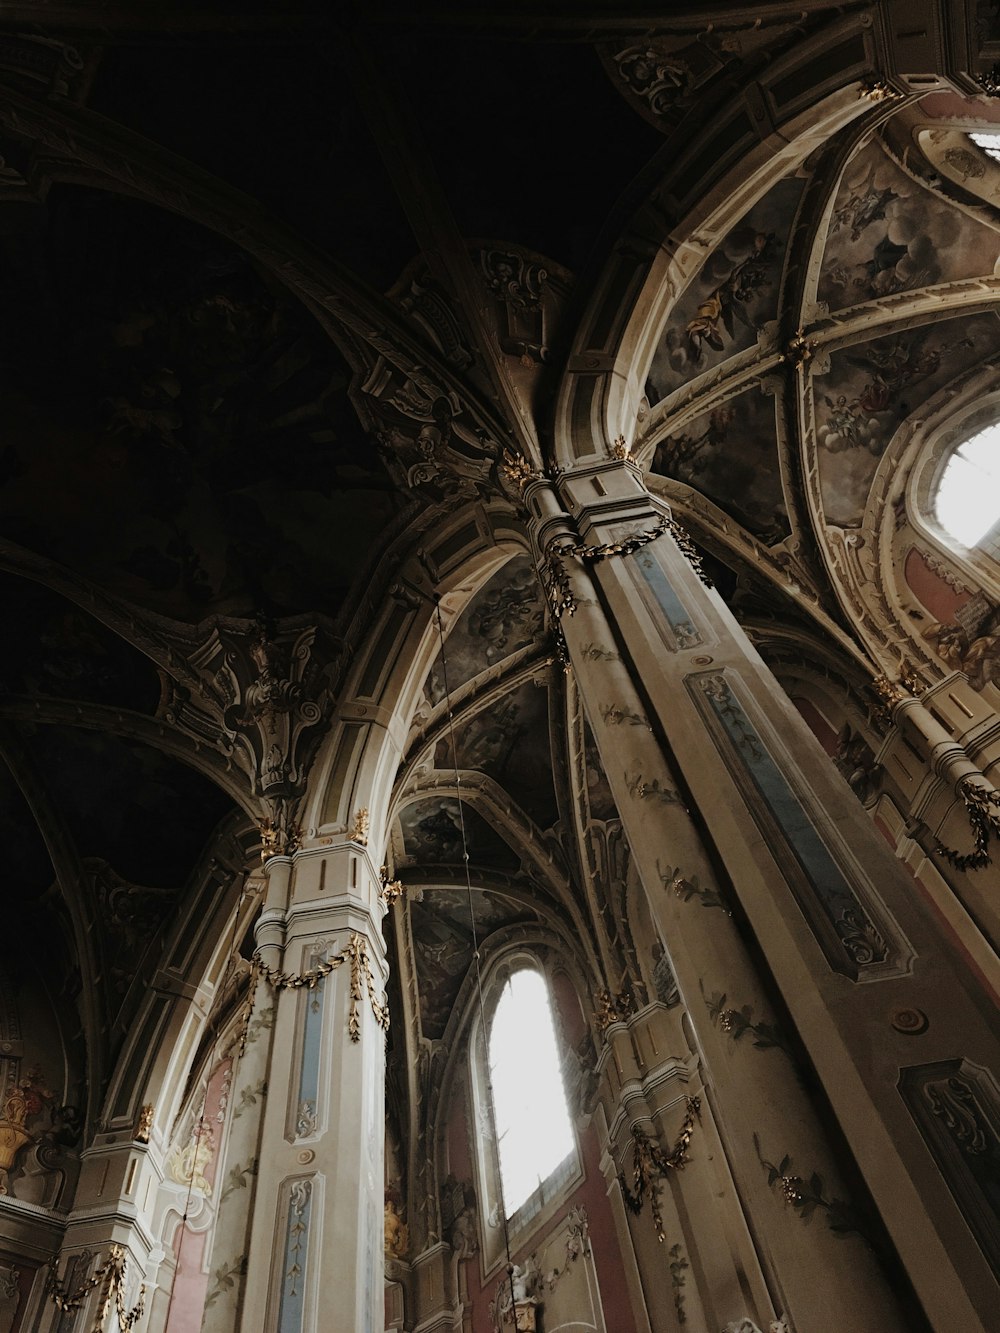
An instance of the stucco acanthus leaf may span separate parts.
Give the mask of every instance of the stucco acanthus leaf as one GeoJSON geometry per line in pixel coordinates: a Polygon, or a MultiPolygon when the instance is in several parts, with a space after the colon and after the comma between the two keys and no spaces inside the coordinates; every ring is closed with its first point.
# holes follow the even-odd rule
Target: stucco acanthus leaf
{"type": "Polygon", "coordinates": [[[501,448],[488,429],[479,423],[459,395],[428,378],[404,374],[384,356],[378,356],[360,385],[364,407],[375,434],[380,458],[392,477],[408,489],[426,492],[429,499],[494,497],[499,489],[494,470],[501,448]]]}
{"type": "Polygon", "coordinates": [[[337,645],[328,641],[318,625],[287,622],[272,623],[259,616],[256,621],[216,621],[208,636],[189,660],[199,679],[198,699],[186,691],[173,691],[159,714],[198,742],[213,744],[246,778],[250,793],[259,799],[269,829],[291,831],[289,803],[302,794],[310,762],[333,706],[333,691],[340,655],[337,645]]]}

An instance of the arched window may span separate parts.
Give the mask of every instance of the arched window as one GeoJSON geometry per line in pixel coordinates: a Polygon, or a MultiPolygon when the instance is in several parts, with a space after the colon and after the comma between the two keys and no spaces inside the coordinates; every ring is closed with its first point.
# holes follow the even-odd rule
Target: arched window
{"type": "Polygon", "coordinates": [[[565,1093],[551,1007],[545,981],[538,971],[524,967],[508,976],[498,999],[489,1031],[488,1049],[504,1206],[508,1218],[514,1218],[520,1209],[524,1220],[538,1210],[576,1167],[576,1146],[565,1093]]]}
{"type": "Polygon", "coordinates": [[[934,500],[935,517],[946,533],[968,549],[981,546],[994,556],[1000,522],[1000,423],[993,423],[977,433],[957,447],[948,458],[938,483],[934,500]]]}
{"type": "Polygon", "coordinates": [[[982,148],[987,155],[995,160],[1000,161],[1000,134],[979,132],[973,132],[968,136],[976,145],[982,148]]]}

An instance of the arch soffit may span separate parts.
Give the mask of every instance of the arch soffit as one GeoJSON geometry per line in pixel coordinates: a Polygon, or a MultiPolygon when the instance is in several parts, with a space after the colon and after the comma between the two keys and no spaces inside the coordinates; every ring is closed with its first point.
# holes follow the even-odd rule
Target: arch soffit
{"type": "MultiPolygon", "coordinates": [[[[547,651],[540,655],[535,647],[531,647],[514,654],[496,666],[479,673],[452,695],[452,714],[456,731],[471,720],[492,708],[502,699],[526,683],[535,683],[548,689],[555,689],[559,683],[554,671],[555,653],[547,651]]],[[[396,786],[396,793],[406,792],[434,769],[433,756],[439,743],[449,738],[451,730],[446,701],[442,701],[433,711],[429,720],[413,739],[405,763],[401,767],[396,786]]]]}
{"type": "Polygon", "coordinates": [[[258,858],[259,836],[256,829],[234,814],[226,821],[218,839],[204,853],[190,880],[165,943],[154,989],[150,989],[127,1032],[105,1100],[105,1120],[118,1100],[121,1082],[136,1059],[144,1071],[132,1092],[129,1121],[140,1104],[151,1103],[157,1107],[157,1123],[163,1134],[172,1123],[187,1084],[209,1056],[202,1039],[209,1028],[218,1032],[211,1048],[221,1052],[237,1016],[236,993],[226,985],[238,980],[232,973],[241,940],[256,913],[263,887],[262,882],[251,888],[247,875],[258,858]],[[148,1050],[148,1019],[165,995],[170,999],[169,1009],[161,1019],[155,1045],[148,1050]]]}
{"type": "MultiPolygon", "coordinates": [[[[677,165],[659,182],[621,236],[580,325],[557,400],[555,457],[559,467],[570,467],[622,433],[631,441],[642,403],[647,370],[673,304],[724,235],[768,189],[799,166],[835,133],[866,112],[863,131],[888,113],[874,111],[859,96],[856,82],[852,89],[837,89],[782,128],[782,137],[759,143],[699,198],[665,237],[665,215],[657,206],[660,196],[667,196],[677,165]],[[634,293],[623,322],[616,317],[623,290],[622,268],[627,263],[632,270],[628,290],[634,293]],[[650,232],[657,238],[650,254],[650,232]],[[603,337],[595,336],[601,327],[609,330],[603,337]],[[592,429],[581,433],[585,421],[592,429]]],[[[689,156],[696,156],[717,126],[711,125],[697,138],[689,156]]]]}
{"type": "MultiPolygon", "coordinates": [[[[810,376],[821,371],[831,352],[961,313],[973,314],[994,309],[1000,280],[987,274],[978,278],[896,293],[827,315],[818,310],[808,332],[820,352],[809,369],[810,376]]],[[[776,344],[772,349],[751,348],[677,392],[648,415],[637,433],[637,446],[642,455],[651,454],[658,437],[701,412],[709,411],[728,397],[760,384],[761,375],[779,370],[780,353],[776,344]]],[[[815,420],[810,388],[800,442],[794,442],[796,471],[804,473],[811,524],[819,536],[826,572],[847,610],[854,610],[840,588],[842,558],[831,554],[818,484],[815,420]]],[[[646,331],[632,336],[631,348],[642,347],[642,336],[657,338],[676,294],[656,274],[654,264],[642,296],[635,302],[629,327],[646,331]],[[660,309],[656,316],[642,309],[644,299],[654,304],[659,286],[660,309]]],[[[824,250],[829,219],[839,180],[847,161],[872,132],[872,117],[854,127],[835,176],[826,184],[826,203],[808,241],[806,267],[815,275],[824,250]]],[[[630,335],[626,331],[617,348],[620,373],[613,368],[603,375],[607,384],[616,376],[619,389],[636,364],[644,374],[647,356],[626,355],[630,335]]],[[[561,409],[564,421],[571,414],[567,394],[592,392],[592,408],[599,398],[595,376],[569,375],[564,383],[561,409]]],[[[714,241],[745,207],[745,199],[737,206],[717,212],[713,233],[714,241]]],[[[636,372],[633,385],[636,414],[642,414],[641,381],[636,372]]],[[[609,441],[622,427],[609,422],[605,435],[609,441]]],[[[778,173],[773,173],[758,189],[758,195],[778,173]]],[[[731,522],[725,526],[735,532],[739,525],[731,522]]],[[[685,279],[689,281],[696,270],[693,266],[685,279]]]]}
{"type": "Polygon", "coordinates": [[[906,584],[901,540],[919,539],[978,586],[996,584],[996,575],[985,559],[975,564],[948,541],[930,516],[931,492],[947,452],[987,417],[995,420],[1000,410],[1000,398],[994,386],[999,354],[986,363],[975,366],[937,392],[895,431],[875,470],[860,528],[847,530],[827,523],[820,529],[823,549],[831,564],[833,585],[874,661],[912,657],[939,677],[948,674],[931,646],[921,636],[908,610],[915,596],[906,584]]]}
{"type": "Polygon", "coordinates": [[[212,781],[250,818],[256,817],[256,809],[244,783],[240,782],[218,753],[196,743],[193,739],[164,719],[144,715],[128,709],[82,701],[44,697],[8,695],[0,700],[0,719],[23,723],[73,727],[138,741],[187,766],[212,781]]]}
{"type": "MultiPolygon", "coordinates": [[[[804,477],[807,501],[828,574],[841,602],[852,613],[851,598],[842,591],[844,553],[834,550],[842,533],[829,531],[820,488],[813,377],[828,370],[830,354],[879,337],[902,332],[961,313],[993,312],[1000,289],[1000,279],[990,274],[967,280],[946,282],[909,292],[904,291],[830,313],[817,309],[815,322],[809,323],[808,334],[814,345],[814,360],[809,364],[797,452],[801,449],[801,462],[794,460],[804,477]]],[[[748,349],[678,391],[649,414],[637,435],[639,453],[650,455],[659,437],[744,390],[760,385],[762,376],[777,369],[781,354],[775,349],[748,349]]],[[[841,173],[853,154],[870,135],[870,125],[859,126],[851,137],[851,151],[841,154],[840,170],[827,189],[827,204],[811,234],[808,266],[812,273],[812,288],[824,252],[830,213],[841,173]]],[[[695,492],[691,498],[692,508],[710,509],[695,492]]],[[[739,536],[738,525],[727,519],[722,528],[739,536]]],[[[672,486],[660,487],[657,481],[650,489],[664,491],[672,486]]],[[[729,553],[740,553],[730,540],[729,553]]],[[[674,486],[673,500],[683,493],[674,486]]],[[[869,647],[879,658],[868,634],[869,647]]],[[[806,293],[803,309],[810,307],[806,293]]]]}
{"type": "Polygon", "coordinates": [[[337,828],[337,812],[353,811],[357,803],[372,808],[376,799],[383,809],[372,842],[378,844],[388,831],[387,811],[427,676],[441,646],[435,609],[439,607],[446,640],[462,613],[484,586],[508,561],[528,550],[528,542],[508,510],[467,507],[432,535],[421,534],[419,546],[399,563],[387,597],[362,607],[358,615],[372,615],[360,652],[347,677],[334,721],[315,758],[303,821],[310,830],[337,828]],[[338,757],[344,745],[351,743],[346,730],[362,726],[368,729],[350,780],[350,792],[335,792],[338,757]],[[374,692],[366,692],[365,681],[377,675],[374,692]],[[445,558],[440,554],[460,543],[458,552],[445,558]],[[392,618],[399,617],[398,631],[392,635],[392,618]]]}
{"type": "MultiPolygon", "coordinates": [[[[558,958],[559,968],[571,981],[583,1014],[588,1012],[585,998],[602,984],[596,959],[579,952],[579,940],[544,926],[510,926],[485,942],[482,951],[485,955],[481,968],[484,997],[495,987],[498,973],[512,959],[523,958],[526,964],[542,971],[551,990],[548,972],[554,958],[558,958]],[[541,955],[544,950],[551,954],[547,967],[541,955]]],[[[445,1115],[451,1101],[451,1089],[464,1072],[469,1051],[477,1040],[481,1020],[478,1007],[478,984],[474,969],[470,969],[463,981],[439,1048],[445,1053],[445,1059],[434,1068],[429,1097],[429,1144],[439,1145],[446,1127],[445,1115]],[[467,1034],[467,1041],[460,1040],[463,1033],[467,1034]]]]}
{"type": "Polygon", "coordinates": [[[407,808],[431,797],[460,800],[481,815],[509,846],[515,855],[530,866],[534,877],[546,887],[554,901],[572,906],[572,897],[567,892],[567,878],[564,869],[553,859],[557,844],[553,844],[499,784],[485,774],[473,769],[460,774],[461,784],[456,785],[454,775],[443,774],[423,786],[415,787],[400,796],[392,809],[391,820],[396,821],[407,808]]]}
{"type": "Polygon", "coordinates": [[[807,661],[798,661],[779,652],[775,654],[768,654],[767,658],[777,679],[791,699],[802,697],[814,704],[831,727],[836,730],[836,719],[845,719],[869,738],[876,739],[876,734],[869,713],[862,707],[851,682],[824,671],[820,665],[807,661]]]}

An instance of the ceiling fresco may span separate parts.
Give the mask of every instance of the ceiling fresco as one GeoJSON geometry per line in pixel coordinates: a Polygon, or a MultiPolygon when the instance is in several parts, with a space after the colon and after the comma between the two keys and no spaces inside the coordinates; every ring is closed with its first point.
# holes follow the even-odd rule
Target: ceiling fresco
{"type": "Polygon", "coordinates": [[[1000,320],[994,313],[942,320],[833,352],[829,372],[813,379],[821,489],[826,521],[845,527],[859,526],[877,466],[899,424],[969,365],[982,364],[1000,353],[1000,320]]]}
{"type": "MultiPolygon", "coordinates": [[[[862,523],[876,470],[900,425],[974,366],[1000,364],[1000,319],[955,311],[991,300],[1000,242],[985,201],[915,174],[917,100],[864,86],[870,72],[891,81],[889,29],[856,6],[692,6],[616,15],[614,5],[436,6],[430,19],[406,5],[338,6],[260,6],[182,6],[162,32],[157,7],[65,2],[49,8],[90,24],[93,75],[66,92],[36,77],[60,16],[32,18],[33,73],[10,67],[20,39],[12,18],[0,39],[0,538],[40,557],[10,568],[62,569],[126,614],[106,618],[159,657],[164,683],[154,665],[88,612],[35,583],[0,574],[11,635],[1,683],[32,702],[8,703],[0,743],[0,829],[12,874],[5,928],[34,945],[0,968],[0,988],[42,965],[91,1024],[75,1047],[95,1089],[115,1076],[122,1106],[145,1085],[115,1053],[141,1003],[163,1001],[155,971],[178,965],[194,993],[200,961],[239,937],[219,920],[261,882],[259,843],[311,867],[354,835],[309,811],[366,809],[389,843],[368,848],[407,888],[387,917],[390,1099],[412,1258],[452,1240],[435,1174],[452,1059],[455,1006],[474,961],[474,927],[489,957],[534,939],[579,998],[581,1079],[601,1042],[597,986],[675,1005],[678,993],[577,688],[559,673],[528,527],[541,533],[558,610],[560,565],[581,593],[569,649],[621,678],[630,629],[600,592],[612,633],[589,644],[587,568],[607,556],[656,534],[627,463],[632,508],[599,482],[622,477],[618,432],[651,462],[651,487],[704,552],[704,573],[790,679],[818,665],[845,698],[906,639],[889,614],[855,615],[839,536],[825,525],[862,523]],[[453,604],[477,586],[427,673],[416,713],[405,716],[431,653],[384,647],[418,633],[429,603],[389,604],[413,579],[453,604]],[[566,534],[592,540],[560,466],[577,447],[595,484],[584,507],[615,525],[613,539],[572,560],[566,534]],[[243,812],[207,778],[152,746],[95,729],[95,704],[142,713],[114,728],[226,767],[243,812]],[[647,311],[670,309],[648,366],[625,364],[647,311]],[[51,856],[13,774],[31,776],[51,803],[51,856]],[[678,247],[687,285],[660,290],[662,243],[678,247]],[[39,721],[52,697],[79,703],[78,728],[39,721]],[[522,451],[542,486],[519,493],[507,449],[522,451]],[[446,664],[462,785],[456,786],[444,708],[446,664]],[[258,258],[188,218],[214,219],[258,258]],[[387,679],[379,700],[354,683],[387,679]],[[525,509],[551,482],[545,513],[525,509]]],[[[1000,681],[1000,613],[969,592],[906,609],[918,665],[965,669],[977,690],[1000,681]]],[[[489,1269],[470,1249],[452,1244],[448,1299],[489,1269]]],[[[947,140],[969,179],[989,179],[981,154],[947,140]]],[[[956,116],[1000,118],[997,99],[957,102],[956,116]]],[[[402,1283],[399,1324],[430,1326],[409,1304],[420,1284],[402,1283]]],[[[199,1076],[179,1052],[166,1069],[198,1097],[199,1076]]],[[[239,967],[216,992],[237,1011],[234,983],[254,974],[239,967]]],[[[207,1055],[226,1028],[209,1018],[200,1050],[207,1055]]],[[[253,923],[240,921],[243,960],[254,954],[253,923]]],[[[92,1123],[116,1127],[92,1090],[92,1123]]],[[[612,563],[594,575],[605,592],[617,577],[612,563]]],[[[291,893],[312,892],[296,870],[291,893]]]]}
{"type": "Polygon", "coordinates": [[[86,575],[135,604],[193,623],[214,612],[285,614],[310,610],[335,615],[364,555],[402,504],[347,400],[349,370],[312,317],[245,257],[194,225],[140,203],[76,187],[55,187],[46,204],[0,238],[0,293],[8,316],[0,332],[5,416],[0,523],[3,534],[86,575]]]}
{"type": "Polygon", "coordinates": [[[775,185],[741,220],[710,255],[671,311],[663,338],[651,362],[645,393],[651,405],[656,403],[687,381],[756,343],[758,331],[777,316],[780,280],[792,222],[805,179],[790,178],[775,185]]]}
{"type": "MultiPolygon", "coordinates": [[[[547,688],[542,684],[527,682],[477,714],[455,732],[459,768],[484,772],[506,790],[542,829],[548,828],[556,822],[558,811],[553,783],[547,688]]],[[[450,738],[444,738],[435,749],[435,766],[444,772],[452,767],[452,750],[450,738]]]]}
{"type": "Polygon", "coordinates": [[[160,681],[152,662],[80,608],[34,582],[0,573],[0,591],[8,618],[23,628],[18,653],[5,657],[2,674],[3,685],[12,692],[121,706],[143,713],[153,713],[160,696],[160,681]]]}
{"type": "Polygon", "coordinates": [[[1000,252],[1000,229],[984,226],[902,170],[889,156],[880,140],[873,139],[853,158],[845,172],[835,200],[817,293],[819,299],[835,310],[895,293],[963,278],[993,274],[1000,252]]]}
{"type": "Polygon", "coordinates": [[[452,865],[462,867],[462,844],[461,823],[464,812],[465,833],[471,864],[484,868],[513,871],[519,868],[520,859],[503,837],[468,803],[463,803],[463,811],[459,810],[459,801],[452,797],[427,797],[408,805],[400,814],[398,822],[403,844],[403,855],[396,858],[397,868],[452,865]]]}
{"type": "MultiPolygon", "coordinates": [[[[420,986],[421,1031],[425,1037],[438,1038],[442,1036],[462,982],[471,964],[474,949],[472,918],[467,895],[464,890],[425,890],[419,899],[409,898],[409,908],[420,986]]],[[[514,901],[489,891],[474,890],[475,932],[480,942],[502,926],[537,919],[534,913],[514,901]]]]}
{"type": "Polygon", "coordinates": [[[700,490],[766,544],[782,541],[789,531],[779,467],[774,397],[752,390],[726,401],[658,442],[650,471],[682,481],[700,490]]]}
{"type": "Polygon", "coordinates": [[[233,804],[205,777],[145,745],[101,733],[54,726],[41,726],[25,732],[31,757],[81,856],[114,857],[114,870],[127,879],[153,888],[182,888],[214,829],[233,804]]]}
{"type": "MultiPolygon", "coordinates": [[[[518,555],[509,560],[475,595],[459,617],[446,638],[447,680],[452,693],[480,673],[521,649],[539,643],[544,633],[544,610],[538,577],[528,555],[518,555]]],[[[445,669],[439,652],[425,684],[425,692],[434,705],[445,698],[445,669]]]]}

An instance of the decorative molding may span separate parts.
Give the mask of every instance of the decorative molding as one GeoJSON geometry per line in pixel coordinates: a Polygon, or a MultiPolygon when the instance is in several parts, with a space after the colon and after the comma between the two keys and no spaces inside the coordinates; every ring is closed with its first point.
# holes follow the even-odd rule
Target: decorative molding
{"type": "Polygon", "coordinates": [[[604,1033],[612,1024],[625,1022],[636,1013],[636,1006],[634,997],[629,990],[613,992],[607,987],[602,987],[595,994],[594,1020],[599,1032],[604,1033]]]}
{"type": "Polygon", "coordinates": [[[754,1047],[761,1050],[776,1049],[782,1051],[794,1064],[794,1056],[785,1036],[776,1024],[754,1020],[752,1006],[747,1005],[737,1008],[727,1003],[727,993],[714,992],[711,997],[706,996],[702,987],[702,993],[713,1025],[737,1043],[747,1034],[752,1034],[754,1047]]]}
{"type": "Polygon", "coordinates": [[[380,888],[378,893],[379,899],[387,908],[392,907],[405,893],[405,887],[399,878],[390,879],[388,867],[384,864],[380,869],[380,888]]]}
{"type": "Polygon", "coordinates": [[[650,1198],[651,1214],[658,1241],[663,1244],[665,1236],[658,1194],[661,1180],[671,1171],[683,1169],[689,1160],[688,1151],[696,1120],[700,1120],[700,1097],[686,1097],[684,1119],[677,1140],[669,1153],[665,1153],[657,1142],[637,1127],[633,1127],[633,1184],[631,1189],[623,1172],[619,1172],[619,1182],[626,1207],[635,1215],[640,1214],[647,1191],[650,1198]]]}
{"type": "Polygon", "coordinates": [[[500,474],[517,489],[522,498],[527,487],[531,482],[543,479],[543,474],[532,468],[526,459],[508,446],[504,448],[503,454],[499,466],[500,474]]]}
{"type": "Polygon", "coordinates": [[[785,348],[778,358],[796,370],[802,370],[813,358],[819,345],[817,341],[806,336],[804,328],[799,327],[791,339],[786,343],[785,348]]]}
{"type": "Polygon", "coordinates": [[[1000,1276],[1000,1205],[996,1189],[997,1163],[1000,1158],[1000,1089],[992,1072],[963,1058],[903,1068],[897,1087],[939,1171],[994,1273],[1000,1276]]]}
{"type": "Polygon", "coordinates": [[[769,742],[751,718],[752,703],[737,696],[737,680],[727,671],[689,675],[685,682],[725,763],[729,769],[831,968],[856,981],[899,975],[906,969],[912,951],[878,897],[874,884],[862,877],[853,860],[844,864],[827,843],[822,827],[803,802],[804,782],[792,786],[788,759],[776,760],[769,742]]]}
{"type": "Polygon", "coordinates": [[[304,973],[292,973],[266,965],[258,954],[254,957],[250,982],[241,1025],[240,1050],[241,1056],[250,1037],[251,1023],[258,978],[264,978],[275,990],[306,988],[312,992],[329,975],[346,962],[350,962],[350,1000],[348,1027],[351,1042],[360,1042],[360,1026],[359,1005],[366,990],[373,1014],[379,1027],[386,1032],[389,1026],[388,1004],[376,998],[373,975],[368,961],[367,946],[364,936],[353,932],[348,944],[342,952],[317,963],[304,973]]]}
{"type": "Polygon", "coordinates": [[[618,461],[624,462],[638,468],[638,463],[636,458],[632,451],[628,446],[624,435],[619,435],[614,441],[609,448],[609,453],[611,457],[618,461]]]}
{"type": "Polygon", "coordinates": [[[777,1165],[763,1158],[759,1137],[755,1131],[753,1139],[758,1158],[768,1177],[768,1184],[779,1193],[785,1204],[792,1208],[801,1221],[808,1222],[817,1209],[822,1210],[829,1230],[840,1237],[856,1234],[867,1241],[864,1225],[856,1210],[847,1202],[827,1195],[822,1177],[814,1171],[807,1179],[792,1172],[792,1159],[786,1154],[777,1165]]]}
{"type": "Polygon", "coordinates": [[[154,1104],[146,1103],[141,1106],[136,1122],[133,1128],[132,1135],[133,1142],[148,1145],[152,1131],[155,1111],[154,1104]]]}
{"type": "Polygon", "coordinates": [[[862,84],[859,94],[859,98],[876,104],[901,100],[904,94],[889,83],[883,79],[874,80],[870,79],[862,84]]]}
{"type": "Polygon", "coordinates": [[[523,254],[511,250],[485,249],[479,252],[480,267],[486,286],[491,293],[510,307],[522,311],[538,311],[541,306],[542,289],[548,278],[548,272],[542,264],[528,260],[523,254]]]}
{"type": "Polygon", "coordinates": [[[1000,838],[1000,792],[980,776],[968,776],[961,780],[958,789],[966,810],[974,837],[974,849],[969,853],[960,853],[942,843],[934,849],[936,855],[940,856],[958,870],[982,869],[991,863],[989,844],[991,836],[1000,838]]]}
{"type": "Polygon", "coordinates": [[[679,805],[683,807],[683,801],[674,788],[663,786],[658,778],[647,781],[641,773],[636,773],[630,776],[626,770],[624,774],[624,779],[631,798],[642,801],[651,800],[664,805],[679,805]]]}
{"type": "Polygon", "coordinates": [[[658,859],[657,868],[664,889],[686,902],[696,899],[702,907],[721,909],[728,916],[732,917],[732,912],[724,901],[714,889],[704,887],[699,884],[697,876],[686,877],[679,868],[661,867],[658,859]]]}
{"type": "Polygon", "coordinates": [[[289,1333],[294,1328],[303,1329],[305,1318],[305,1283],[312,1204],[313,1182],[309,1177],[288,1181],[283,1190],[286,1199],[287,1215],[281,1264],[280,1293],[278,1300],[278,1321],[283,1333],[289,1333]]]}
{"type": "Polygon", "coordinates": [[[125,1277],[127,1266],[127,1258],[125,1248],[116,1244],[110,1247],[108,1258],[94,1274],[71,1293],[64,1288],[57,1275],[58,1255],[53,1256],[50,1262],[46,1291],[52,1302],[60,1312],[74,1312],[80,1310],[94,1290],[103,1286],[90,1333],[103,1333],[107,1316],[113,1303],[120,1333],[129,1333],[144,1314],[145,1284],[140,1285],[137,1303],[130,1311],[125,1308],[125,1277]]]}
{"type": "Polygon", "coordinates": [[[367,846],[370,826],[370,813],[368,807],[360,807],[355,814],[354,824],[349,835],[350,840],[362,846],[367,846]]]}
{"type": "Polygon", "coordinates": [[[198,683],[196,690],[170,682],[157,715],[200,744],[210,744],[245,774],[251,794],[264,806],[260,825],[263,861],[276,854],[289,855],[297,848],[299,833],[293,811],[304,789],[310,764],[334,704],[329,682],[336,674],[335,662],[321,663],[315,654],[319,627],[292,623],[276,624],[259,615],[254,622],[216,619],[208,636],[188,659],[198,683]]]}
{"type": "Polygon", "coordinates": [[[914,545],[911,549],[922,558],[927,567],[958,595],[972,590],[957,574],[949,561],[939,557],[928,548],[914,545]]]}
{"type": "Polygon", "coordinates": [[[688,1321],[685,1309],[685,1298],[683,1289],[686,1284],[685,1272],[689,1269],[690,1265],[684,1256],[682,1245],[678,1242],[671,1246],[668,1252],[673,1300],[678,1324],[683,1325],[688,1321]]]}

